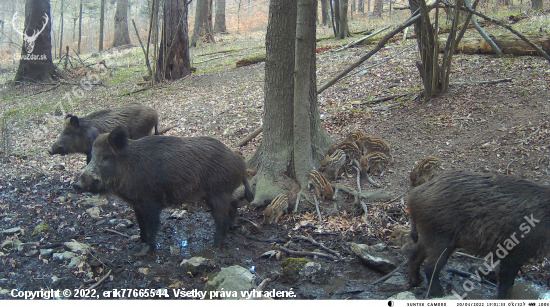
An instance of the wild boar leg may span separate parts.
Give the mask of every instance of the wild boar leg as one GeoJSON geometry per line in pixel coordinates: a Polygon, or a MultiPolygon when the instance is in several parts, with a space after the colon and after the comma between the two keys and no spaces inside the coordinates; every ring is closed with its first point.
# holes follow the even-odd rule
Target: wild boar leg
{"type": "Polygon", "coordinates": [[[206,202],[210,209],[215,222],[214,246],[219,246],[222,242],[225,237],[227,232],[232,225],[233,221],[237,214],[236,201],[233,200],[232,195],[224,194],[219,195],[212,195],[206,198],[206,202]]]}
{"type": "Polygon", "coordinates": [[[455,248],[450,247],[443,244],[445,242],[437,242],[442,244],[439,244],[429,247],[430,251],[426,261],[426,264],[424,270],[426,277],[427,284],[430,285],[431,280],[431,285],[430,294],[439,297],[443,296],[444,292],[439,280],[439,274],[441,270],[447,262],[448,259],[453,252],[455,248]]]}
{"type": "Polygon", "coordinates": [[[140,241],[150,246],[153,251],[156,247],[156,234],[157,234],[160,222],[160,214],[161,210],[156,210],[154,205],[148,204],[141,204],[138,206],[133,206],[136,216],[140,230],[140,241]]]}
{"type": "Polygon", "coordinates": [[[498,294],[497,299],[506,299],[507,294],[510,288],[513,286],[516,275],[517,276],[518,272],[522,265],[521,261],[519,261],[510,255],[501,260],[499,271],[499,279],[498,294]]]}

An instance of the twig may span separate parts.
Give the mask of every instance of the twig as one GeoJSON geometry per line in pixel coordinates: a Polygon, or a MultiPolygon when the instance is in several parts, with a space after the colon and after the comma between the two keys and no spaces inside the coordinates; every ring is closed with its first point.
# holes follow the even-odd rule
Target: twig
{"type": "Polygon", "coordinates": [[[263,291],[268,283],[272,281],[271,280],[270,278],[268,278],[264,279],[256,288],[256,291],[259,292],[263,291]]]}
{"type": "Polygon", "coordinates": [[[288,242],[282,239],[274,238],[276,239],[265,239],[259,238],[252,236],[246,236],[245,238],[260,242],[271,243],[281,243],[283,244],[288,242]]]}
{"type": "Polygon", "coordinates": [[[369,109],[372,111],[378,111],[390,109],[390,108],[399,106],[401,104],[399,103],[393,103],[395,104],[390,104],[374,107],[369,109]]]}
{"type": "Polygon", "coordinates": [[[342,258],[340,254],[336,251],[329,248],[328,248],[322,244],[317,242],[316,240],[308,236],[309,237],[301,236],[296,236],[293,238],[299,239],[310,242],[312,244],[328,252],[333,254],[339,258],[341,259],[342,258]]]}
{"type": "Polygon", "coordinates": [[[338,48],[332,50],[335,52],[341,51],[346,49],[357,45],[370,38],[375,36],[380,33],[388,29],[389,27],[390,26],[386,26],[386,27],[365,36],[355,41],[353,41],[345,45],[338,48]]]}
{"type": "Polygon", "coordinates": [[[82,65],[84,68],[85,66],[85,64],[84,63],[77,52],[74,50],[73,51],[76,55],[78,59],[82,65]]]}
{"type": "Polygon", "coordinates": [[[146,65],[148,69],[149,76],[153,77],[152,76],[152,71],[150,65],[149,58],[148,60],[147,54],[140,37],[139,33],[135,24],[134,18],[133,20],[132,18],[132,22],[137,36],[142,49],[142,51],[145,57],[146,65]]]}
{"type": "Polygon", "coordinates": [[[28,97],[37,95],[39,94],[48,92],[53,90],[60,86],[63,83],[57,83],[57,84],[49,89],[42,91],[40,91],[31,95],[28,95],[30,96],[28,97]]]}
{"type": "Polygon", "coordinates": [[[285,247],[281,246],[277,246],[278,249],[282,251],[292,255],[303,256],[316,256],[321,257],[328,258],[332,260],[339,260],[339,259],[331,255],[326,254],[317,252],[300,251],[296,251],[288,249],[285,247]]]}
{"type": "Polygon", "coordinates": [[[369,200],[381,200],[388,199],[392,196],[389,193],[383,190],[371,190],[367,192],[357,193],[359,192],[355,190],[344,185],[335,183],[331,183],[332,188],[337,188],[353,196],[369,200]]]}
{"type": "Polygon", "coordinates": [[[407,259],[400,264],[394,270],[377,280],[371,284],[373,286],[388,279],[394,274],[403,266],[409,261],[407,259]]]}
{"type": "Polygon", "coordinates": [[[458,255],[464,256],[472,259],[479,260],[483,260],[482,258],[476,257],[472,255],[461,252],[456,251],[455,254],[458,255]]]}
{"type": "Polygon", "coordinates": [[[112,271],[112,268],[107,274],[103,276],[100,280],[87,289],[87,290],[91,290],[94,289],[102,283],[108,278],[112,271]]]}
{"type": "Polygon", "coordinates": [[[131,236],[124,234],[115,230],[109,229],[105,229],[105,231],[114,233],[128,238],[131,238],[131,236]]]}
{"type": "Polygon", "coordinates": [[[457,86],[464,85],[485,84],[495,84],[505,82],[510,82],[514,80],[511,78],[505,78],[503,79],[489,80],[485,80],[466,82],[453,82],[449,84],[452,85],[459,85],[457,86]]]}
{"type": "Polygon", "coordinates": [[[245,145],[251,140],[261,133],[263,130],[263,125],[256,129],[250,134],[246,137],[237,143],[237,147],[241,147],[245,145]]]}

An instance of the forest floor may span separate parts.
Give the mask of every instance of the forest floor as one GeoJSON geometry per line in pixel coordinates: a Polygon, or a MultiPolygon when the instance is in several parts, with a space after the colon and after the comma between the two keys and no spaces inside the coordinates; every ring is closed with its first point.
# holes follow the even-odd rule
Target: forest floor
{"type": "MultiPolygon", "coordinates": [[[[230,232],[222,249],[211,249],[214,230],[211,214],[201,205],[185,205],[186,214],[177,219],[171,218],[172,213],[183,208],[164,210],[158,237],[159,249],[146,257],[137,257],[139,231],[132,210],[117,198],[75,194],[70,187],[85,166],[83,155],[51,156],[46,152],[59,133],[65,112],[82,116],[92,111],[137,101],[159,111],[161,127],[175,126],[166,135],[191,137],[206,135],[216,137],[232,148],[261,124],[263,112],[264,63],[238,68],[233,65],[241,57],[263,52],[264,32],[245,35],[220,35],[215,44],[192,49],[193,65],[198,71],[182,80],[161,83],[155,88],[137,91],[146,72],[140,47],[108,51],[82,59],[88,64],[106,62],[95,69],[81,69],[60,85],[5,84],[0,87],[0,113],[2,117],[2,161],[0,175],[0,298],[11,298],[11,290],[87,289],[110,273],[95,289],[100,293],[104,290],[129,289],[202,289],[211,274],[226,266],[239,265],[254,271],[257,283],[271,277],[266,290],[292,290],[300,299],[383,299],[406,290],[406,269],[401,269],[402,287],[380,288],[370,284],[384,275],[367,267],[350,252],[349,242],[370,244],[385,243],[391,230],[409,225],[404,208],[410,187],[409,174],[420,158],[437,156],[445,170],[461,170],[518,176],[544,184],[550,184],[550,65],[541,57],[526,56],[498,58],[492,55],[454,55],[451,82],[470,82],[463,85],[451,85],[449,92],[427,101],[415,99],[423,87],[415,63],[419,56],[415,40],[399,41],[389,44],[353,73],[319,95],[319,104],[323,125],[336,143],[353,130],[386,140],[392,146],[394,161],[380,181],[383,189],[395,195],[391,200],[368,203],[367,221],[363,219],[363,211],[342,191],[334,202],[322,202],[323,221],[318,221],[314,206],[303,202],[298,213],[284,215],[277,225],[254,228],[250,222],[261,224],[263,211],[245,205],[239,209],[238,222],[241,229],[230,232]],[[246,227],[256,238],[289,241],[299,235],[311,236],[342,255],[344,260],[337,261],[308,257],[323,266],[331,275],[330,281],[322,284],[289,282],[281,279],[281,259],[260,257],[265,252],[275,248],[272,244],[247,238],[241,234],[246,227]],[[178,263],[192,256],[202,256],[213,260],[215,268],[192,277],[178,263]],[[69,250],[63,243],[75,240],[93,247],[69,265],[69,260],[54,260],[51,255],[69,250]],[[405,96],[374,104],[369,103],[372,99],[401,94],[405,96]],[[482,85],[475,82],[508,78],[509,82],[482,85]],[[99,81],[100,85],[80,85],[80,80],[99,81]]],[[[369,45],[317,53],[318,84],[322,84],[371,49],[369,45]]],[[[536,298],[549,287],[549,264],[546,260],[523,266],[516,284],[529,280],[538,289],[535,294],[516,293],[515,298],[536,298]]],[[[441,279],[446,289],[458,289],[466,278],[444,271],[441,279]]],[[[549,15],[535,15],[521,23],[534,31],[550,22],[549,15]]],[[[496,288],[477,283],[470,297],[495,298],[496,288]]],[[[471,271],[471,259],[454,255],[448,265],[471,271]]],[[[261,143],[261,135],[240,149],[248,159],[261,143]]],[[[356,37],[344,41],[322,40],[317,47],[343,45],[356,37]]],[[[339,182],[356,189],[354,177],[344,177],[339,182]]],[[[0,79],[6,81],[14,77],[14,69],[2,73],[0,79]]],[[[427,291],[424,285],[412,290],[419,299],[427,291]]],[[[315,250],[314,246],[297,241],[298,249],[315,250]]],[[[362,181],[362,190],[376,189],[366,181],[362,181]]],[[[329,35],[327,28],[320,28],[318,37],[329,35]]],[[[396,256],[398,249],[389,247],[385,252],[396,256]]]]}

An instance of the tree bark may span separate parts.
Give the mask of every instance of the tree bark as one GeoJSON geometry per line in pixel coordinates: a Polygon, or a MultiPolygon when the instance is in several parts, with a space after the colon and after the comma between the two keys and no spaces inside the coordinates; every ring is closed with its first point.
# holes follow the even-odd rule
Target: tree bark
{"type": "Polygon", "coordinates": [[[203,39],[206,43],[214,42],[214,38],[212,28],[211,8],[212,0],[197,0],[196,7],[195,23],[190,45],[195,47],[199,39],[203,39]]]}
{"type": "Polygon", "coordinates": [[[542,10],[543,8],[543,0],[532,0],[532,9],[535,10],[542,10]]]}
{"type": "Polygon", "coordinates": [[[335,37],[338,37],[338,35],[340,32],[340,0],[332,0],[332,8],[331,6],[333,25],[334,29],[335,37]]]}
{"type": "Polygon", "coordinates": [[[103,47],[104,23],[104,18],[105,4],[105,0],[101,0],[100,11],[100,20],[99,37],[98,50],[99,52],[103,51],[103,47]]]}
{"type": "Polygon", "coordinates": [[[117,4],[116,11],[114,18],[114,38],[110,48],[127,45],[131,44],[128,28],[128,19],[127,15],[128,9],[128,0],[117,0],[117,4]]]}
{"type": "Polygon", "coordinates": [[[40,82],[50,83],[58,76],[52,61],[52,57],[50,9],[50,0],[27,0],[25,4],[25,23],[23,33],[28,39],[24,43],[21,50],[21,58],[17,72],[13,81],[40,82]],[[35,33],[36,37],[33,35],[29,37],[29,33],[35,33]],[[34,41],[30,43],[33,37],[34,41]]]}
{"type": "Polygon", "coordinates": [[[214,32],[217,33],[227,33],[226,23],[225,12],[226,1],[224,0],[216,0],[215,19],[214,32]]]}
{"type": "MultiPolygon", "coordinates": [[[[514,35],[510,34],[501,34],[492,36],[493,41],[499,46],[504,54],[509,54],[518,56],[533,55],[539,55],[537,51],[528,44],[514,35]]],[[[495,53],[487,42],[482,37],[471,37],[462,39],[461,41],[455,49],[455,52],[458,52],[466,54],[491,54],[495,53]]],[[[542,33],[544,34],[525,34],[526,37],[534,43],[538,45],[548,53],[550,50],[550,35],[542,33]]],[[[445,43],[444,39],[440,44],[440,48],[445,43]]]]}
{"type": "Polygon", "coordinates": [[[175,80],[191,74],[189,47],[187,17],[187,0],[165,0],[163,10],[163,23],[160,48],[158,53],[158,57],[156,75],[158,80],[168,79],[175,80]]]}
{"type": "Polygon", "coordinates": [[[339,5],[340,5],[339,10],[339,28],[338,37],[339,39],[343,39],[349,36],[350,34],[348,23],[348,0],[340,0],[339,5]]]}
{"type": "Polygon", "coordinates": [[[382,16],[383,6],[383,0],[375,0],[374,5],[373,11],[373,15],[377,17],[381,17],[382,16]]]}
{"type": "Polygon", "coordinates": [[[364,13],[364,4],[363,0],[357,0],[358,12],[359,13],[365,14],[364,13]]]}

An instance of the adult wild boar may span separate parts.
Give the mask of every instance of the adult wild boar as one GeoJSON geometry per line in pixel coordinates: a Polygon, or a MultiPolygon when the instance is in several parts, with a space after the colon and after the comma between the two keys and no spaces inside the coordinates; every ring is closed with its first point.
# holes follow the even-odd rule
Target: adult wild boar
{"type": "Polygon", "coordinates": [[[409,280],[412,287],[420,284],[419,268],[426,258],[425,273],[428,282],[433,277],[430,294],[441,297],[444,293],[439,281],[439,273],[455,249],[462,248],[465,252],[485,258],[484,266],[479,267],[476,276],[483,276],[500,263],[499,275],[498,298],[505,299],[521,266],[531,258],[540,258],[548,253],[550,245],[550,187],[512,176],[508,176],[472,173],[461,171],[452,171],[438,176],[411,191],[408,204],[412,228],[412,237],[414,242],[409,261],[409,280]]]}
{"type": "Polygon", "coordinates": [[[130,139],[137,139],[149,135],[152,129],[155,128],[155,134],[158,134],[157,124],[158,122],[158,114],[154,109],[144,106],[138,103],[131,103],[122,106],[98,111],[92,113],[82,118],[72,115],[67,115],[63,125],[62,131],[49,151],[50,155],[59,154],[63,155],[71,153],[83,153],[87,155],[87,164],[91,159],[91,154],[92,144],[99,134],[109,132],[119,125],[125,126],[130,139]]]}
{"type": "Polygon", "coordinates": [[[81,174],[77,183],[73,186],[76,192],[109,193],[120,197],[134,210],[140,229],[140,239],[151,248],[155,249],[155,240],[160,221],[159,216],[163,208],[178,205],[195,200],[204,199],[211,210],[216,225],[214,245],[222,243],[227,231],[234,221],[237,213],[237,201],[232,194],[240,184],[244,184],[246,198],[252,202],[253,196],[248,183],[246,167],[243,159],[218,140],[208,137],[196,137],[182,138],[166,136],[149,136],[136,140],[130,140],[124,128],[119,126],[110,133],[100,135],[93,144],[92,159],[81,174]]]}

